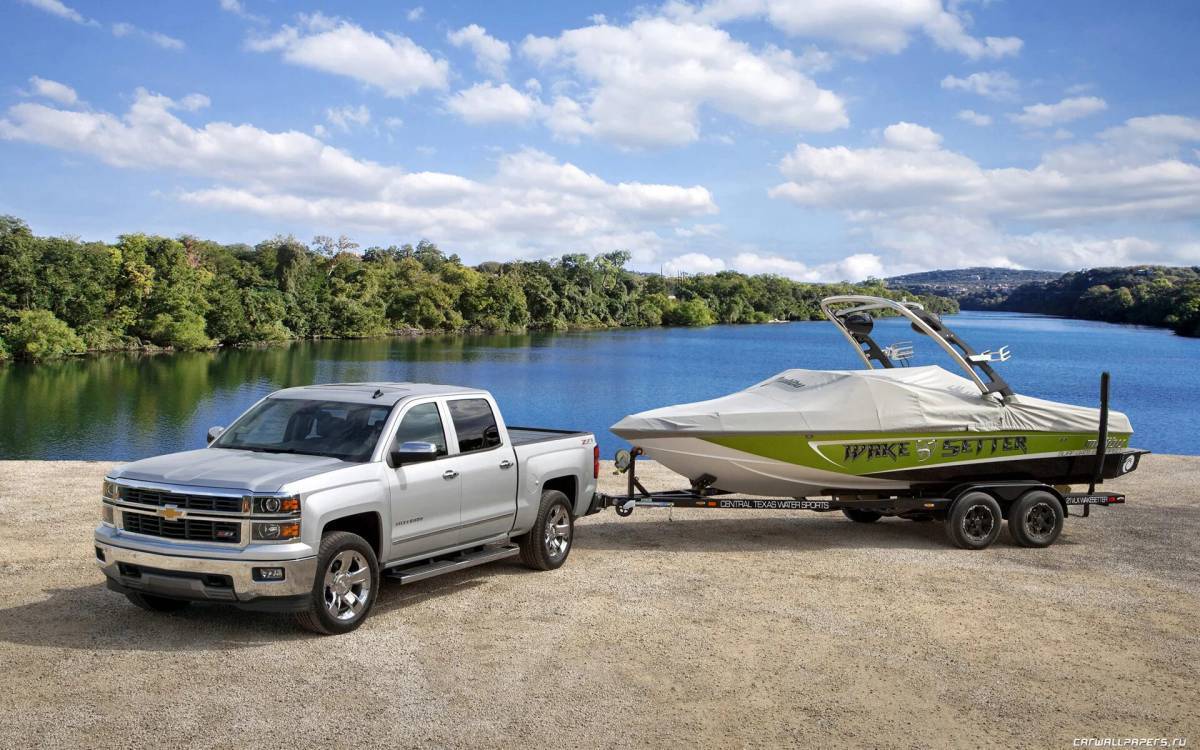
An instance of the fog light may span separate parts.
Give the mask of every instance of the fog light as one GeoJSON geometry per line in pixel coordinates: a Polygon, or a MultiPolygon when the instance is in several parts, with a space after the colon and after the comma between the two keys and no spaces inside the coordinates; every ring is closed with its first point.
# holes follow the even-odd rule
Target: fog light
{"type": "Polygon", "coordinates": [[[254,580],[261,581],[281,581],[285,579],[285,571],[283,567],[255,567],[252,572],[254,580]]]}
{"type": "Polygon", "coordinates": [[[96,546],[95,549],[96,558],[102,562],[106,561],[106,558],[104,550],[98,546],[96,546]]]}
{"type": "Polygon", "coordinates": [[[253,523],[253,530],[252,534],[254,539],[268,541],[300,538],[300,521],[293,521],[284,523],[262,522],[253,523]]]}

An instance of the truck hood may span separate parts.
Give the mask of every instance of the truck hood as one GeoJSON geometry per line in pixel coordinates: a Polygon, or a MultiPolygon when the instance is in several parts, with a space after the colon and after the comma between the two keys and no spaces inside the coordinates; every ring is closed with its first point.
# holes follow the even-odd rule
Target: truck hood
{"type": "Polygon", "coordinates": [[[231,449],[207,448],[153,457],[123,465],[109,475],[115,479],[137,480],[202,487],[238,489],[253,492],[278,492],[284,485],[319,474],[357,465],[330,457],[255,452],[231,449]]]}

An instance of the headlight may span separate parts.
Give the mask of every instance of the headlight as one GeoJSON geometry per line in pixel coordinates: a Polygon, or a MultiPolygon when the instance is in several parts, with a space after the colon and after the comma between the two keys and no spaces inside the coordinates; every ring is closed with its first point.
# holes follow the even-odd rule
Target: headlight
{"type": "Polygon", "coordinates": [[[104,479],[102,487],[102,496],[106,499],[115,501],[120,499],[120,490],[119,485],[107,479],[104,479]]]}
{"type": "Polygon", "coordinates": [[[300,498],[297,494],[290,496],[251,496],[253,513],[261,514],[298,513],[300,509],[300,498]]]}
{"type": "Polygon", "coordinates": [[[102,510],[101,514],[102,518],[102,523],[106,525],[113,526],[115,525],[114,520],[114,507],[106,503],[102,503],[102,510]]]}
{"type": "Polygon", "coordinates": [[[252,527],[252,539],[260,541],[274,541],[300,538],[300,521],[290,521],[281,523],[271,522],[253,522],[252,527]]]}

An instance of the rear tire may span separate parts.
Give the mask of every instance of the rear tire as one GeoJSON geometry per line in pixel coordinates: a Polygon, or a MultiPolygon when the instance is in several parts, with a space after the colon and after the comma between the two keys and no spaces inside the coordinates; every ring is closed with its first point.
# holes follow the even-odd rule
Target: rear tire
{"type": "Polygon", "coordinates": [[[317,570],[312,590],[309,609],[295,613],[295,620],[301,628],[323,635],[334,635],[348,633],[358,628],[366,619],[377,597],[380,583],[379,565],[374,550],[364,538],[348,532],[336,531],[323,536],[317,556],[317,570]]]}
{"type": "Polygon", "coordinates": [[[847,518],[857,523],[873,523],[879,520],[883,516],[880,513],[870,510],[851,508],[846,508],[841,511],[847,518]]]}
{"type": "Polygon", "coordinates": [[[1061,533],[1064,522],[1064,513],[1059,499],[1052,494],[1042,490],[1032,490],[1021,496],[1009,509],[1008,528],[1013,541],[1022,547],[1043,548],[1053,543],[1061,533]]]}
{"type": "Polygon", "coordinates": [[[186,600],[174,599],[136,592],[126,592],[125,596],[131,603],[143,610],[156,613],[171,613],[180,611],[190,606],[191,602],[186,600]]]}
{"type": "Polygon", "coordinates": [[[528,532],[517,539],[520,550],[522,562],[531,569],[544,571],[557,569],[567,560],[573,541],[573,521],[571,504],[566,495],[558,490],[547,490],[542,493],[540,505],[533,527],[528,532]]]}
{"type": "Polygon", "coordinates": [[[946,531],[949,538],[960,548],[970,550],[979,550],[990,546],[1000,534],[1003,521],[1000,506],[992,496],[980,491],[972,491],[964,494],[956,501],[946,521],[946,531]]]}

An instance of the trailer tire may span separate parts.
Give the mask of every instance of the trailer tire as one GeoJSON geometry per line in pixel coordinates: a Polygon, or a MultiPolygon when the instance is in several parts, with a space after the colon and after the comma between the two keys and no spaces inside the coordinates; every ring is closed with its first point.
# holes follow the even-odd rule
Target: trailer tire
{"type": "Polygon", "coordinates": [[[532,528],[526,533],[517,538],[522,562],[531,569],[545,571],[556,569],[565,563],[573,542],[573,517],[571,503],[565,494],[557,490],[545,490],[542,494],[538,512],[532,528]]]}
{"type": "Polygon", "coordinates": [[[180,611],[190,606],[191,601],[176,599],[130,591],[125,593],[126,598],[133,604],[143,610],[156,613],[171,613],[180,611]]]}
{"type": "Polygon", "coordinates": [[[1010,508],[1008,516],[1008,531],[1014,542],[1023,547],[1044,548],[1053,543],[1061,533],[1064,522],[1064,515],[1061,502],[1052,494],[1043,490],[1031,490],[1020,497],[1010,508]]]}
{"type": "Polygon", "coordinates": [[[380,574],[378,562],[373,548],[364,538],[350,532],[334,531],[323,535],[317,557],[317,570],[311,591],[309,609],[294,613],[296,622],[302,628],[321,635],[335,635],[348,633],[358,628],[368,617],[377,597],[380,586],[380,574]],[[352,594],[353,600],[346,599],[352,594]],[[361,608],[356,605],[363,601],[361,608]]]}
{"type": "Polygon", "coordinates": [[[990,495],[981,491],[970,491],[958,498],[946,520],[945,526],[948,537],[960,548],[970,550],[979,550],[990,546],[1000,534],[1003,521],[1002,513],[998,502],[990,495]]]}
{"type": "Polygon", "coordinates": [[[873,523],[879,520],[883,516],[880,513],[869,510],[853,508],[844,508],[842,511],[847,518],[857,523],[873,523]]]}

